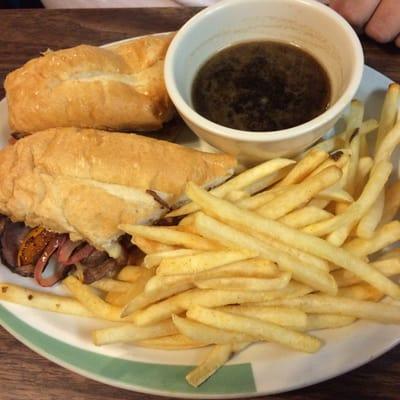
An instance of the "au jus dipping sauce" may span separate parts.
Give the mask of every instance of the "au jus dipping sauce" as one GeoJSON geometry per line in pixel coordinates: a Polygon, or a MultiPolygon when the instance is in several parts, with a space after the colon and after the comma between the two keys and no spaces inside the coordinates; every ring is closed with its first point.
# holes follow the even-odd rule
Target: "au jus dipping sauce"
{"type": "Polygon", "coordinates": [[[192,86],[192,101],[195,110],[204,117],[216,123],[233,129],[258,132],[275,131],[290,128],[307,122],[321,114],[328,108],[331,95],[331,87],[329,78],[323,66],[310,54],[300,48],[290,44],[270,41],[242,42],[227,48],[212,56],[199,70],[192,86]]]}

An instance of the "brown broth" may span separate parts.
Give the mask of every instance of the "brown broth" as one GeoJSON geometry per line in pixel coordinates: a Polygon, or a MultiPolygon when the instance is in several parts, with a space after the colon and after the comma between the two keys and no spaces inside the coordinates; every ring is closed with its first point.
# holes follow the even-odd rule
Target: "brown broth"
{"type": "Polygon", "coordinates": [[[258,132],[282,130],[302,124],[323,113],[329,105],[331,93],[330,80],[324,68],[312,55],[293,45],[284,43],[267,41],[241,43],[222,50],[206,61],[197,74],[192,87],[192,101],[195,110],[204,117],[218,124],[235,129],[258,132]]]}

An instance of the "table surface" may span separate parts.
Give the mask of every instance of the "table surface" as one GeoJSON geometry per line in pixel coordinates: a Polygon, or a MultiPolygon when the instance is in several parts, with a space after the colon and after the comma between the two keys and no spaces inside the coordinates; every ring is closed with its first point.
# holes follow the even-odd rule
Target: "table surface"
{"type": "MultiPolygon", "coordinates": [[[[139,35],[176,30],[189,18],[196,13],[199,9],[152,9],[74,10],[0,10],[0,84],[7,73],[48,48],[56,49],[74,46],[83,43],[98,45],[139,35]]],[[[107,386],[85,378],[64,369],[39,356],[21,344],[0,327],[0,400],[33,399],[48,400],[59,399],[80,400],[125,399],[156,399],[156,396],[143,395],[107,386]]],[[[330,399],[399,399],[400,357],[400,345],[390,352],[374,361],[345,375],[311,387],[280,395],[268,396],[269,400],[330,399]]],[[[362,38],[366,59],[366,63],[394,80],[400,81],[400,51],[392,45],[379,45],[366,38],[362,38]]],[[[0,99],[5,95],[1,83],[0,88],[0,99]]]]}

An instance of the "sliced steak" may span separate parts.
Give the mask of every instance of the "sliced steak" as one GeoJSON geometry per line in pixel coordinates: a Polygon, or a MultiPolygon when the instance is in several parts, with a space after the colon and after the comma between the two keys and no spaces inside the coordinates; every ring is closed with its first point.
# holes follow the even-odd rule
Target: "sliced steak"
{"type": "Polygon", "coordinates": [[[107,253],[105,251],[95,250],[89,256],[82,260],[81,259],[81,264],[87,268],[91,268],[96,267],[104,263],[109,257],[107,253]]]}
{"type": "Polygon", "coordinates": [[[7,219],[4,225],[3,231],[0,239],[1,249],[0,254],[2,262],[12,271],[23,276],[27,276],[32,277],[34,270],[34,265],[25,265],[19,267],[17,262],[18,252],[20,246],[24,238],[30,230],[30,229],[20,222],[14,223],[11,220],[7,219]]]}
{"type": "Polygon", "coordinates": [[[106,261],[99,265],[85,268],[83,272],[83,281],[85,284],[89,284],[99,280],[106,277],[111,277],[115,275],[119,271],[121,267],[116,259],[108,258],[106,261]]]}

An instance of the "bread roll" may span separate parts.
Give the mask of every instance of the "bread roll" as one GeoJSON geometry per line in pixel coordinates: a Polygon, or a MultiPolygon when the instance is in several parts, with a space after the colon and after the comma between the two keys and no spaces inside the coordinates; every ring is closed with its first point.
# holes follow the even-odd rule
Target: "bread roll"
{"type": "Polygon", "coordinates": [[[71,127],[92,128],[121,131],[144,130],[153,130],[158,129],[173,116],[174,110],[166,90],[163,77],[163,66],[165,54],[173,35],[150,36],[107,48],[84,45],[57,51],[48,51],[42,56],[28,62],[23,66],[7,75],[5,85],[9,114],[9,124],[12,130],[24,133],[31,133],[51,128],[62,127],[71,127]]]}
{"type": "Polygon", "coordinates": [[[178,145],[133,134],[113,133],[90,129],[59,128],[42,131],[24,138],[0,151],[0,213],[10,216],[14,221],[22,221],[32,227],[41,225],[50,230],[62,233],[69,233],[72,240],[86,240],[97,248],[106,250],[115,259],[121,251],[116,239],[123,233],[118,229],[118,224],[152,224],[168,211],[148,190],[152,191],[170,206],[182,199],[186,183],[192,181],[204,187],[215,186],[232,175],[236,162],[233,157],[222,154],[204,153],[178,145]]]}

